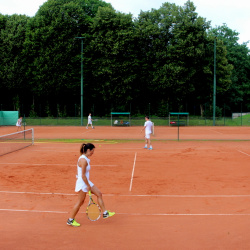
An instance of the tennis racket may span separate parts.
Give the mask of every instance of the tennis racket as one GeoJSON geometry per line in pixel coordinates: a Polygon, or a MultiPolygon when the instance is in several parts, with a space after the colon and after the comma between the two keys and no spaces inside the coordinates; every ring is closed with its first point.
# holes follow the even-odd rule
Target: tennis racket
{"type": "Polygon", "coordinates": [[[86,214],[89,220],[93,221],[97,221],[100,217],[101,215],[101,210],[99,206],[99,205],[96,204],[92,198],[91,190],[90,192],[89,190],[89,203],[86,210],[86,214]]]}

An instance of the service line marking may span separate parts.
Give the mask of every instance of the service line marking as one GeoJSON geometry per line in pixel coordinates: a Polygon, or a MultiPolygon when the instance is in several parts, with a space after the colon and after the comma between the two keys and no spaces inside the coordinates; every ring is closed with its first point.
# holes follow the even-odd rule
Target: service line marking
{"type": "Polygon", "coordinates": [[[133,167],[132,172],[130,186],[129,191],[133,190],[132,189],[132,186],[134,173],[136,160],[137,152],[135,154],[133,167]]]}
{"type": "MultiPolygon", "coordinates": [[[[141,194],[135,195],[137,194],[133,195],[127,194],[129,195],[117,194],[103,194],[103,196],[107,196],[112,197],[116,196],[121,197],[149,197],[176,198],[250,198],[250,195],[246,194],[244,195],[238,194],[240,195],[156,195],[158,194],[152,195],[139,195],[141,194]]],[[[3,191],[3,189],[0,193],[13,194],[24,194],[43,195],[54,195],[71,196],[75,196],[78,194],[74,193],[62,193],[42,192],[38,192],[12,191],[7,191],[9,190],[3,191]]]]}
{"type": "Polygon", "coordinates": [[[239,152],[248,156],[250,156],[250,155],[240,150],[236,150],[239,152]]]}
{"type": "MultiPolygon", "coordinates": [[[[115,213],[118,215],[137,216],[250,216],[250,214],[187,214],[169,213],[171,214],[165,213],[154,214],[146,213],[115,213]]],[[[67,214],[70,212],[60,211],[53,211],[33,210],[15,209],[0,209],[0,211],[15,212],[23,212],[42,213],[46,213],[63,214],[67,214]]],[[[84,212],[79,212],[82,213],[86,213],[84,212]]]]}
{"type": "MultiPolygon", "coordinates": [[[[39,163],[35,164],[31,163],[0,163],[2,165],[24,165],[39,166],[43,165],[52,166],[58,166],[56,165],[61,166],[59,165],[66,166],[76,166],[76,164],[61,164],[53,163],[55,164],[51,163],[53,164],[43,163],[39,163]]],[[[119,166],[117,165],[90,165],[93,166],[100,167],[98,166],[112,167],[119,166]]]]}

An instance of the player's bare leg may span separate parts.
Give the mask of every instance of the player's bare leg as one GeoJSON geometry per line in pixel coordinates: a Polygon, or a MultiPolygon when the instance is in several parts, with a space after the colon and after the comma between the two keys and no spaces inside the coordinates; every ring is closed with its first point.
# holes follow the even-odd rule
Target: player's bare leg
{"type": "Polygon", "coordinates": [[[79,191],[78,194],[78,200],[71,212],[70,214],[70,218],[74,219],[80,208],[83,204],[86,196],[86,193],[82,191],[79,191]]]}
{"type": "Polygon", "coordinates": [[[92,187],[91,188],[91,192],[97,196],[97,201],[103,212],[106,211],[105,205],[103,200],[101,191],[95,186],[94,186],[92,187]]]}
{"type": "Polygon", "coordinates": [[[99,205],[100,206],[103,213],[103,218],[107,218],[112,216],[116,213],[115,212],[111,212],[106,210],[105,205],[103,200],[101,191],[95,186],[94,186],[92,187],[91,188],[91,192],[97,196],[97,201],[99,205]]]}

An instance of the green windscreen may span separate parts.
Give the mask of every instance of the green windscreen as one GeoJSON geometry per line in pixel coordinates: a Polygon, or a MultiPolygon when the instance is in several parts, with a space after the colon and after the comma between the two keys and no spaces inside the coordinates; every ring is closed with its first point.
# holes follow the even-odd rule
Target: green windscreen
{"type": "Polygon", "coordinates": [[[18,113],[20,112],[16,111],[0,111],[0,126],[15,125],[16,125],[16,124],[18,117],[18,113]]]}

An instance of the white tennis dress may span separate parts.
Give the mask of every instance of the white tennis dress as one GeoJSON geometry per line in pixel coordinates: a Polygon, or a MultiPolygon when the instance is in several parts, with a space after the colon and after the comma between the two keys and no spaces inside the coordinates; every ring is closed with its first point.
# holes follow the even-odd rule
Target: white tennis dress
{"type": "Polygon", "coordinates": [[[89,183],[92,188],[94,185],[89,179],[89,175],[90,167],[91,169],[89,162],[90,164],[90,159],[88,159],[85,155],[81,155],[78,160],[77,165],[77,174],[76,178],[77,178],[75,189],[75,192],[79,192],[81,189],[84,192],[88,192],[87,186],[85,182],[83,181],[82,176],[82,169],[83,168],[79,167],[78,163],[80,160],[80,159],[84,158],[87,162],[86,172],[85,175],[88,180],[89,183]]]}
{"type": "Polygon", "coordinates": [[[22,119],[20,117],[17,121],[16,125],[17,127],[21,127],[22,123],[22,119]]]}

